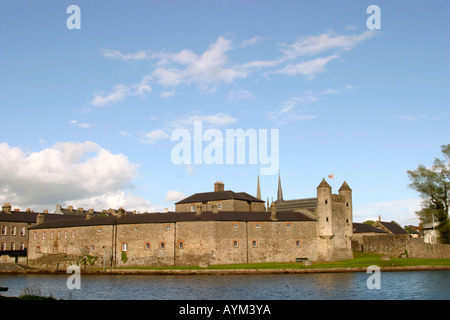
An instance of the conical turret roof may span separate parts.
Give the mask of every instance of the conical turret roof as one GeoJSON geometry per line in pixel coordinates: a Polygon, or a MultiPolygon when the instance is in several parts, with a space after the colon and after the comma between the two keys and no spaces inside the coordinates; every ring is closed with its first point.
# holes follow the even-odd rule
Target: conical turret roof
{"type": "Polygon", "coordinates": [[[339,190],[340,191],[352,191],[352,190],[348,185],[346,182],[345,180],[339,190]]]}
{"type": "Polygon", "coordinates": [[[325,187],[330,188],[332,187],[327,183],[327,182],[324,177],[323,179],[317,188],[325,187]]]}

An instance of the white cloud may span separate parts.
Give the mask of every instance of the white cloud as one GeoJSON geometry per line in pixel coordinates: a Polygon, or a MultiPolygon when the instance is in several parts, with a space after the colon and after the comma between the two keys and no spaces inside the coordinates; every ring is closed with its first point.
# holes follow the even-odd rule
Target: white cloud
{"type": "Polygon", "coordinates": [[[121,84],[117,84],[113,89],[111,93],[105,96],[100,94],[95,94],[94,98],[90,102],[92,105],[100,107],[108,105],[112,103],[117,103],[125,99],[125,98],[129,93],[129,88],[126,86],[121,84]]]}
{"type": "Polygon", "coordinates": [[[136,175],[137,165],[128,160],[123,154],[114,154],[93,142],[76,143],[72,142],[56,143],[57,144],[49,148],[34,152],[27,152],[17,147],[11,147],[5,143],[0,143],[0,174],[1,178],[0,183],[0,201],[13,203],[18,207],[45,206],[51,207],[66,202],[85,201],[89,199],[105,195],[114,194],[132,186],[132,180],[136,175]]]}
{"type": "Polygon", "coordinates": [[[211,44],[207,50],[200,55],[195,54],[190,49],[185,49],[179,52],[165,56],[159,64],[162,65],[152,72],[152,76],[156,78],[159,84],[166,86],[176,86],[182,83],[187,84],[194,83],[198,84],[201,90],[214,90],[217,85],[221,83],[230,83],[237,79],[246,78],[247,72],[232,64],[227,57],[226,52],[232,49],[231,41],[223,37],[219,37],[215,43],[211,44]]]}
{"type": "Polygon", "coordinates": [[[204,128],[205,127],[212,127],[217,128],[226,126],[236,122],[237,119],[228,114],[222,113],[216,113],[218,114],[204,115],[192,115],[185,117],[179,118],[171,122],[171,127],[176,128],[185,127],[192,128],[194,124],[194,121],[201,121],[204,128]]]}
{"type": "Polygon", "coordinates": [[[146,50],[141,50],[137,52],[129,54],[124,54],[117,50],[107,49],[101,49],[102,53],[102,56],[112,58],[117,58],[123,60],[141,60],[149,58],[153,58],[154,56],[150,51],[146,50]]]}
{"type": "Polygon", "coordinates": [[[289,64],[282,69],[275,72],[276,73],[281,73],[285,74],[290,75],[302,74],[308,76],[308,80],[313,78],[315,74],[322,73],[325,71],[325,66],[332,60],[339,57],[336,55],[326,57],[322,57],[307,61],[295,64],[289,64]]]}
{"type": "Polygon", "coordinates": [[[174,190],[171,190],[167,192],[165,199],[168,202],[176,202],[181,200],[187,197],[186,196],[186,195],[178,191],[174,190]]]}
{"type": "Polygon", "coordinates": [[[121,191],[111,192],[83,199],[67,201],[62,202],[61,205],[64,207],[71,205],[75,208],[81,207],[85,209],[92,208],[99,210],[106,210],[110,208],[117,209],[122,207],[126,210],[134,211],[135,210],[140,213],[149,212],[160,212],[164,209],[162,206],[156,205],[147,200],[132,193],[121,191]]]}
{"type": "Polygon", "coordinates": [[[80,123],[76,120],[71,120],[69,123],[72,125],[82,128],[88,128],[92,127],[92,124],[88,123],[80,123]]]}
{"type": "Polygon", "coordinates": [[[238,89],[231,89],[233,90],[229,90],[227,94],[227,101],[233,101],[238,99],[240,100],[251,99],[255,98],[253,94],[251,94],[248,90],[242,89],[236,90],[238,89]]]}
{"type": "Polygon", "coordinates": [[[350,85],[345,86],[337,89],[330,88],[316,92],[309,90],[302,95],[292,97],[284,101],[274,110],[267,113],[268,119],[276,122],[279,124],[284,124],[304,120],[311,120],[317,118],[317,115],[309,114],[306,108],[309,105],[315,104],[328,95],[335,95],[352,91],[356,88],[350,85]]]}
{"type": "Polygon", "coordinates": [[[301,38],[293,44],[289,45],[284,49],[282,49],[287,58],[291,59],[299,56],[316,55],[331,49],[339,49],[347,51],[363,41],[371,38],[375,35],[375,31],[365,31],[360,34],[345,35],[341,35],[331,32],[325,33],[315,36],[306,36],[301,38]]]}
{"type": "Polygon", "coordinates": [[[320,99],[317,97],[312,95],[304,94],[306,95],[292,97],[283,102],[278,106],[276,110],[268,113],[268,118],[271,120],[281,124],[303,120],[309,120],[314,119],[318,116],[306,113],[306,110],[299,107],[315,103],[320,99]]]}
{"type": "Polygon", "coordinates": [[[155,143],[157,141],[163,139],[167,139],[171,137],[161,129],[157,129],[149,132],[145,134],[145,138],[146,138],[145,142],[151,143],[155,143]]]}
{"type": "Polygon", "coordinates": [[[162,98],[166,98],[167,99],[175,95],[175,90],[170,90],[172,91],[164,91],[160,93],[160,97],[162,98]]]}
{"type": "MultiPolygon", "coordinates": [[[[237,46],[233,46],[231,40],[221,36],[201,53],[196,53],[188,48],[172,53],[163,51],[156,53],[149,50],[142,50],[134,53],[126,54],[113,49],[102,50],[102,56],[126,60],[156,59],[155,67],[147,77],[162,87],[171,88],[196,84],[203,92],[212,93],[217,91],[220,85],[226,85],[248,77],[253,74],[266,76],[272,74],[303,75],[310,80],[317,74],[325,72],[326,67],[329,62],[341,56],[345,51],[349,51],[359,44],[373,37],[376,33],[372,31],[365,31],[359,34],[338,34],[330,31],[322,34],[303,37],[291,44],[283,44],[278,57],[269,60],[253,59],[237,63],[230,59],[229,52],[239,49],[243,50],[250,46],[255,46],[259,44],[262,38],[258,36],[239,42],[237,46]],[[298,61],[298,57],[310,57],[317,56],[306,61],[298,61]]],[[[128,96],[152,91],[147,81],[139,86],[131,87],[120,85],[116,86],[110,94],[106,95],[97,94],[91,103],[100,106],[118,102],[128,96]]],[[[164,90],[159,96],[166,99],[174,94],[174,90],[164,90]]]]}
{"type": "Polygon", "coordinates": [[[103,107],[108,105],[117,103],[123,101],[126,97],[131,96],[135,96],[144,97],[146,93],[151,92],[152,88],[148,84],[153,78],[147,75],[148,76],[144,76],[140,82],[130,86],[119,84],[115,86],[110,94],[104,95],[97,93],[91,101],[90,104],[99,107],[103,107]]]}
{"type": "Polygon", "coordinates": [[[396,114],[393,116],[399,119],[411,121],[415,121],[427,118],[427,116],[423,115],[413,115],[409,114],[403,115],[396,114]]]}
{"type": "Polygon", "coordinates": [[[353,208],[353,220],[356,222],[363,222],[367,220],[378,220],[380,215],[382,221],[395,221],[402,226],[411,224],[418,225],[418,221],[415,212],[420,210],[421,206],[421,198],[412,198],[410,199],[403,199],[383,202],[375,203],[367,203],[353,208]]]}

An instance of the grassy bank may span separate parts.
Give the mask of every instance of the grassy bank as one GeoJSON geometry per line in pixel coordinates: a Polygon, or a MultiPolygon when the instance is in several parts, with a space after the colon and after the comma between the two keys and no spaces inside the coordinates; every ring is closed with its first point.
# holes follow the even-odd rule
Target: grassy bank
{"type": "Polygon", "coordinates": [[[132,267],[116,268],[119,269],[129,269],[152,270],[227,270],[250,269],[303,269],[326,268],[366,268],[371,265],[376,265],[380,267],[396,267],[419,266],[450,266],[450,258],[442,259],[430,259],[408,258],[399,258],[391,257],[390,260],[383,260],[382,255],[370,253],[354,253],[354,258],[352,259],[333,262],[314,263],[310,266],[306,266],[301,263],[261,263],[239,264],[217,265],[212,265],[207,268],[201,268],[197,266],[158,267],[132,267]]]}

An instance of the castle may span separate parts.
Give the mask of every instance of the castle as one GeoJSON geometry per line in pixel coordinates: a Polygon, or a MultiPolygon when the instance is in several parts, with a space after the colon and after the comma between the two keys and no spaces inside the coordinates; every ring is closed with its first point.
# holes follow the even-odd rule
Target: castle
{"type": "Polygon", "coordinates": [[[58,264],[62,266],[82,261],[94,265],[111,267],[128,266],[170,266],[248,263],[311,261],[330,261],[352,258],[352,191],[345,181],[337,194],[333,194],[331,186],[323,179],[316,189],[317,198],[286,200],[282,199],[281,184],[279,180],[278,199],[268,207],[261,198],[258,178],[257,197],[244,192],[226,191],[223,182],[215,182],[214,191],[194,194],[176,203],[174,212],[136,214],[120,209],[112,214],[99,214],[91,210],[71,218],[66,214],[57,219],[53,218],[56,214],[35,214],[36,223],[28,227],[27,260],[29,265],[58,264]]]}

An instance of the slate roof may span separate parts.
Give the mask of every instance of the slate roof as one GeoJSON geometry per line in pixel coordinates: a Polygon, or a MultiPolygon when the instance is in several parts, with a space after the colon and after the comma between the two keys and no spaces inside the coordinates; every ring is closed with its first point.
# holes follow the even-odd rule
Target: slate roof
{"type": "Polygon", "coordinates": [[[243,192],[237,193],[230,190],[224,191],[217,191],[200,193],[196,193],[190,196],[175,203],[176,204],[195,203],[199,202],[203,202],[223,200],[227,200],[232,199],[245,201],[260,202],[266,202],[262,200],[250,195],[250,194],[243,192]]]}
{"type": "Polygon", "coordinates": [[[380,223],[393,234],[408,234],[403,228],[396,223],[392,222],[388,222],[380,221],[378,222],[380,223]]]}
{"type": "Polygon", "coordinates": [[[368,224],[362,223],[357,223],[353,222],[353,233],[372,233],[387,234],[387,232],[368,224]]]}
{"type": "Polygon", "coordinates": [[[305,198],[305,199],[283,200],[278,200],[274,202],[276,205],[277,211],[292,211],[298,209],[304,209],[308,210],[312,212],[317,208],[317,198],[305,198]]]}
{"type": "MultiPolygon", "coordinates": [[[[102,217],[94,217],[88,220],[84,219],[78,219],[45,221],[41,224],[32,226],[28,229],[61,228],[68,227],[125,224],[163,223],[169,223],[191,221],[271,221],[271,212],[247,212],[225,211],[219,211],[219,213],[213,213],[210,211],[203,211],[200,216],[193,212],[180,212],[158,213],[151,213],[124,215],[121,217],[112,216],[102,217]]],[[[277,220],[280,221],[316,221],[308,216],[299,212],[277,212],[277,220]]]]}
{"type": "Polygon", "coordinates": [[[71,215],[66,215],[46,213],[31,212],[13,211],[11,213],[7,213],[1,210],[0,215],[0,222],[11,222],[32,223],[36,223],[36,218],[38,214],[42,214],[45,218],[45,220],[53,221],[56,220],[79,219],[83,219],[85,217],[81,216],[71,215]]]}

